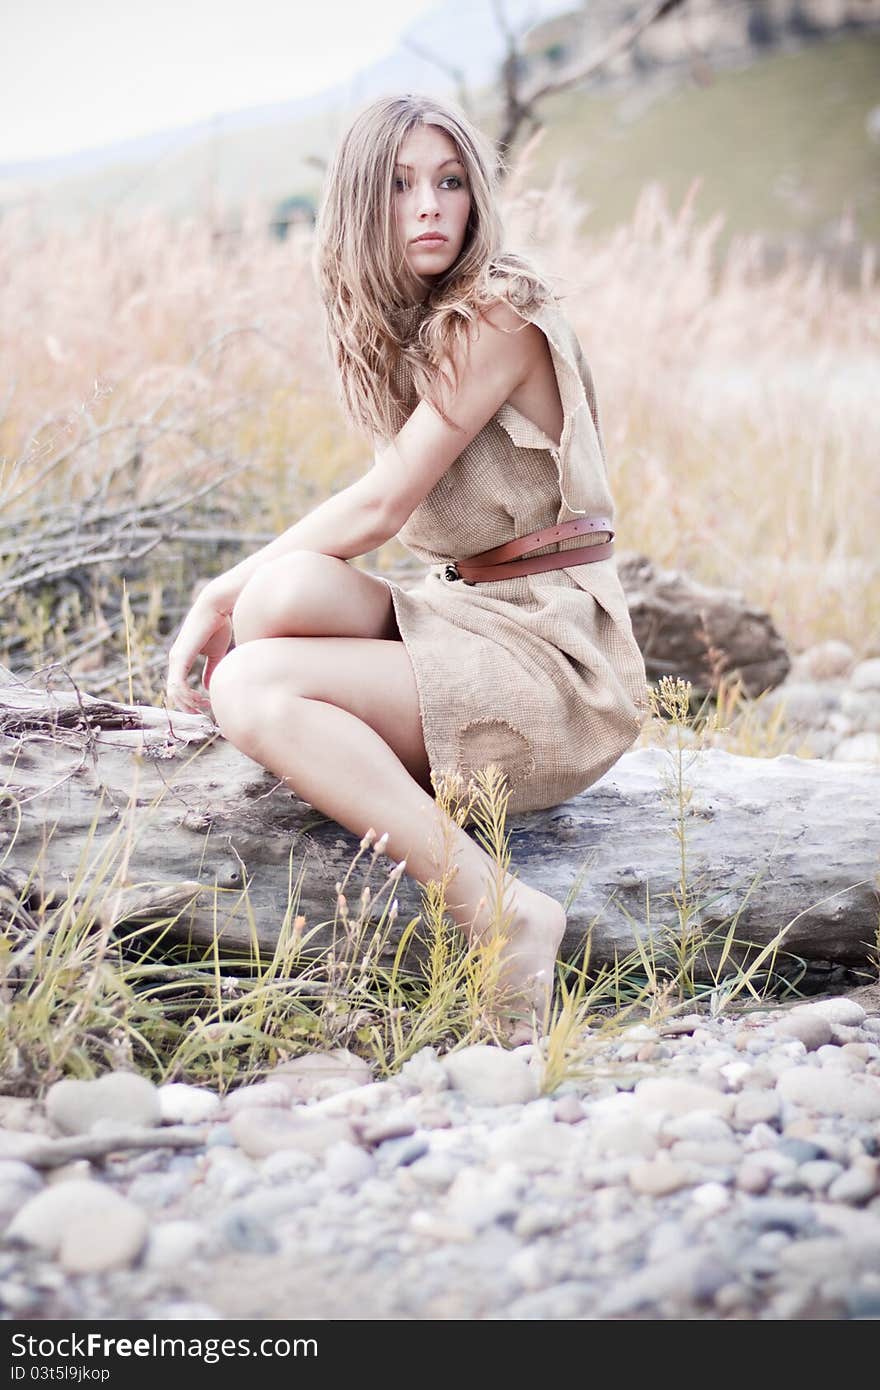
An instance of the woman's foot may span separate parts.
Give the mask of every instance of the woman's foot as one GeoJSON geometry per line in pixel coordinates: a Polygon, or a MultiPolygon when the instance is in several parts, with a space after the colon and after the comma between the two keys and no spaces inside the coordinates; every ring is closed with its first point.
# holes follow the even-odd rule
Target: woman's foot
{"type": "Polygon", "coordinates": [[[501,951],[496,995],[492,1012],[492,1020],[504,1040],[514,1047],[542,1034],[548,1022],[558,951],[565,932],[566,916],[562,905],[547,895],[516,881],[506,895],[505,904],[509,917],[505,930],[506,942],[501,951]]]}

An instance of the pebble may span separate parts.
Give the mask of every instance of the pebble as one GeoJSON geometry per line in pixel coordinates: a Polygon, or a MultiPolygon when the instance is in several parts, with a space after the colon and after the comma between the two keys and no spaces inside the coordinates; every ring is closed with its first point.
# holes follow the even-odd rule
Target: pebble
{"type": "Polygon", "coordinates": [[[868,1201],[880,1190],[880,1182],[878,1182],[878,1165],[875,1159],[863,1164],[855,1164],[845,1172],[834,1178],[829,1188],[828,1194],[831,1200],[857,1204],[868,1201]]]}
{"type": "Polygon", "coordinates": [[[653,1196],[660,1196],[677,1191],[695,1181],[696,1168],[683,1163],[675,1162],[668,1158],[661,1156],[649,1162],[636,1162],[629,1172],[629,1181],[634,1191],[653,1196]]]}
{"type": "Polygon", "coordinates": [[[443,1066],[451,1086],[470,1102],[479,1105],[502,1105],[524,1103],[536,1097],[538,1093],[537,1075],[516,1055],[516,1050],[508,1051],[490,1045],[476,1044],[450,1054],[443,1059],[443,1066]]]}
{"type": "Polygon", "coordinates": [[[229,1127],[235,1142],[245,1154],[254,1157],[263,1157],[280,1149],[290,1148],[301,1149],[314,1154],[322,1153],[332,1145],[342,1140],[354,1142],[355,1134],[351,1124],[343,1118],[310,1116],[308,1112],[296,1114],[280,1109],[247,1107],[234,1116],[229,1127]]]}
{"type": "Polygon", "coordinates": [[[216,1118],[221,1108],[221,1101],[216,1094],[207,1089],[182,1083],[169,1083],[158,1088],[158,1095],[161,1120],[166,1123],[190,1125],[198,1125],[216,1118]]]}
{"type": "Polygon", "coordinates": [[[85,1134],[103,1122],[126,1127],[151,1127],[160,1124],[162,1116],[158,1089],[148,1080],[132,1072],[117,1071],[108,1073],[95,1080],[64,1079],[53,1084],[46,1093],[46,1116],[58,1130],[67,1135],[85,1134]]]}
{"type": "Polygon", "coordinates": [[[150,1230],[148,1243],[144,1256],[144,1263],[148,1268],[165,1269],[174,1269],[183,1265],[194,1257],[204,1243],[205,1237],[201,1224],[193,1220],[172,1220],[155,1224],[150,1230]]]}
{"type": "Polygon", "coordinates": [[[857,1077],[814,1067],[802,1066],[783,1071],[777,1083],[777,1090],[782,1099],[818,1115],[844,1116],[852,1119],[873,1120],[880,1118],[880,1080],[870,1077],[857,1077]]]}
{"type": "Polygon", "coordinates": [[[334,1049],[324,1053],[311,1053],[280,1064],[267,1075],[266,1080],[279,1082],[286,1087],[292,1101],[328,1098],[372,1082],[372,1071],[365,1060],[345,1049],[334,1049]]]}
{"type": "MultiPolygon", "coordinates": [[[[591,1063],[542,1096],[540,1049],[472,1046],[444,1055],[425,1047],[392,1076],[377,1080],[368,1064],[341,1049],[297,1067],[290,1062],[222,1097],[209,1088],[179,1083],[148,1089],[154,1126],[170,1122],[204,1125],[205,1144],[186,1153],[157,1148],[38,1172],[8,1141],[63,1127],[64,1091],[47,1091],[45,1110],[12,1106],[6,1113],[25,1128],[0,1127],[0,1214],[5,1200],[9,1225],[0,1259],[0,1294],[13,1317],[150,1318],[287,1317],[293,1302],[325,1316],[537,1319],[871,1317],[880,1282],[880,1077],[867,1070],[880,1056],[880,1018],[844,996],[781,1009],[767,1006],[737,1020],[704,1016],[631,1026],[623,1036],[591,1039],[591,1063]]],[[[85,1084],[89,1126],[121,1122],[106,1081],[85,1084]]]]}
{"type": "Polygon", "coordinates": [[[49,1255],[57,1255],[61,1267],[71,1273],[92,1273],[126,1266],[139,1254],[147,1240],[148,1224],[146,1216],[140,1208],[105,1183],[75,1180],[48,1188],[28,1201],[7,1229],[6,1238],[37,1247],[49,1255]]]}
{"type": "Polygon", "coordinates": [[[821,1016],[801,1015],[793,1013],[776,1025],[776,1032],[781,1036],[789,1036],[800,1040],[808,1051],[814,1050],[830,1042],[832,1035],[831,1023],[821,1016]]]}

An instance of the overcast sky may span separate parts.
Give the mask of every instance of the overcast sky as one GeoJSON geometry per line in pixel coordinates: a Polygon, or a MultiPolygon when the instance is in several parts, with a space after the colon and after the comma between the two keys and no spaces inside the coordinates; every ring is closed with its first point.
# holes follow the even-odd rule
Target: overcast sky
{"type": "Polygon", "coordinates": [[[180,126],[215,114],[305,96],[339,82],[392,49],[401,33],[433,4],[433,0],[223,0],[73,0],[0,0],[0,163],[65,154],[180,126]]]}

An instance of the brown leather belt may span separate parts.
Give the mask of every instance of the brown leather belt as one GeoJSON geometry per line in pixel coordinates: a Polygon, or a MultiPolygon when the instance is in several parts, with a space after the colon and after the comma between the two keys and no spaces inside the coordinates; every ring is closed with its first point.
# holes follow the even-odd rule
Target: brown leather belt
{"type": "Polygon", "coordinates": [[[566,568],[605,559],[613,553],[614,532],[609,517],[588,517],[574,519],[524,536],[461,561],[447,563],[445,567],[445,579],[452,581],[460,579],[469,584],[491,581],[560,568],[566,568]],[[607,532],[609,537],[606,542],[548,553],[517,561],[515,557],[548,544],[589,532],[607,532]]]}

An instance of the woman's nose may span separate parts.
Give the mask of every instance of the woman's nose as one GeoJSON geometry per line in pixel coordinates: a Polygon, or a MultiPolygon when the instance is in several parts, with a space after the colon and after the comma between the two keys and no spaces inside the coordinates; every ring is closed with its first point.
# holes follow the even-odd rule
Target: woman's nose
{"type": "Polygon", "coordinates": [[[436,194],[432,188],[420,194],[419,207],[419,215],[424,217],[434,214],[437,210],[438,204],[436,194]]]}

